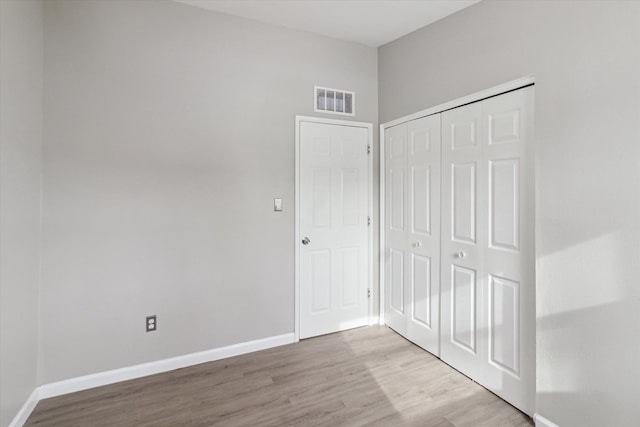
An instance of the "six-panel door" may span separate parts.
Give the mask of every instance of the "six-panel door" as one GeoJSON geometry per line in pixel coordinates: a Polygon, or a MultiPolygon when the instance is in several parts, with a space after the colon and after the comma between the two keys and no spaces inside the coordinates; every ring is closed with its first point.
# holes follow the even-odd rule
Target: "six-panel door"
{"type": "Polygon", "coordinates": [[[367,286],[370,268],[368,262],[368,164],[368,132],[367,128],[307,122],[300,123],[300,233],[302,241],[298,243],[300,247],[300,339],[368,324],[367,286]]]}

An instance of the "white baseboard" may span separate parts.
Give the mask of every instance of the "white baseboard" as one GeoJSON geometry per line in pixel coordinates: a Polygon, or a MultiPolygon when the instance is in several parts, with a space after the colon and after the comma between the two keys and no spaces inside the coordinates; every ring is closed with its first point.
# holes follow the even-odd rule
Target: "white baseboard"
{"type": "Polygon", "coordinates": [[[11,422],[8,427],[22,427],[36,406],[39,400],[119,382],[142,377],[208,362],[249,353],[288,344],[294,343],[294,334],[290,333],[251,341],[214,349],[156,361],[70,379],[42,385],[35,389],[11,422]]]}
{"type": "Polygon", "coordinates": [[[31,394],[16,415],[13,419],[9,424],[8,427],[22,427],[36,406],[39,400],[39,388],[36,388],[31,394]]]}
{"type": "Polygon", "coordinates": [[[39,386],[39,398],[43,399],[115,383],[199,364],[253,352],[287,344],[294,343],[294,333],[289,333],[214,349],[156,361],[132,366],[83,376],[39,386]]]}
{"type": "Polygon", "coordinates": [[[537,427],[559,427],[558,425],[552,422],[538,413],[535,413],[533,417],[534,422],[536,426],[537,427]]]}

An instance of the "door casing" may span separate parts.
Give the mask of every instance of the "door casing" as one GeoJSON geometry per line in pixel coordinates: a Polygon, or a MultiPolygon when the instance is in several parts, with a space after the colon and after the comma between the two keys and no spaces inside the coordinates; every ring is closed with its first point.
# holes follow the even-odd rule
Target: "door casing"
{"type": "Polygon", "coordinates": [[[297,343],[300,339],[300,246],[301,242],[300,223],[300,125],[304,122],[317,123],[331,125],[356,127],[366,129],[368,133],[368,139],[367,143],[370,148],[367,179],[368,183],[368,214],[371,220],[368,230],[368,252],[367,257],[370,268],[367,282],[367,286],[371,293],[368,299],[368,312],[369,324],[376,323],[378,318],[374,318],[373,307],[373,293],[377,291],[373,287],[373,211],[373,127],[371,123],[303,116],[296,115],[295,120],[295,233],[295,254],[294,287],[294,339],[297,343]]]}

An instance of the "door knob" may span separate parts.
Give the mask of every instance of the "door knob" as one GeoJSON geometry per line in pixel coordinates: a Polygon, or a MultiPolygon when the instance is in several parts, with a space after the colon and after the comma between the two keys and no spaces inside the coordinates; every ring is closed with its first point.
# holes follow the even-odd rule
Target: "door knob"
{"type": "Polygon", "coordinates": [[[466,256],[465,252],[461,251],[457,252],[456,256],[459,258],[464,258],[466,256]]]}
{"type": "Polygon", "coordinates": [[[304,237],[302,240],[302,244],[304,245],[308,245],[310,243],[310,239],[308,237],[304,237]]]}
{"type": "Polygon", "coordinates": [[[422,246],[422,243],[419,241],[413,243],[414,247],[418,248],[422,246]]]}

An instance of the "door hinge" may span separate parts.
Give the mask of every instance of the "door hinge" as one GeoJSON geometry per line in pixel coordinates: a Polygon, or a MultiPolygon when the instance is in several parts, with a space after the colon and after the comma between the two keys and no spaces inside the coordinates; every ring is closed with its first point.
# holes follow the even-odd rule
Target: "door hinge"
{"type": "Polygon", "coordinates": [[[371,153],[371,146],[369,143],[367,146],[367,155],[370,155],[371,153]]]}
{"type": "Polygon", "coordinates": [[[371,290],[369,287],[367,290],[367,298],[371,298],[371,290]]]}
{"type": "Polygon", "coordinates": [[[371,226],[371,218],[369,215],[367,218],[367,225],[370,226],[371,226]]]}

